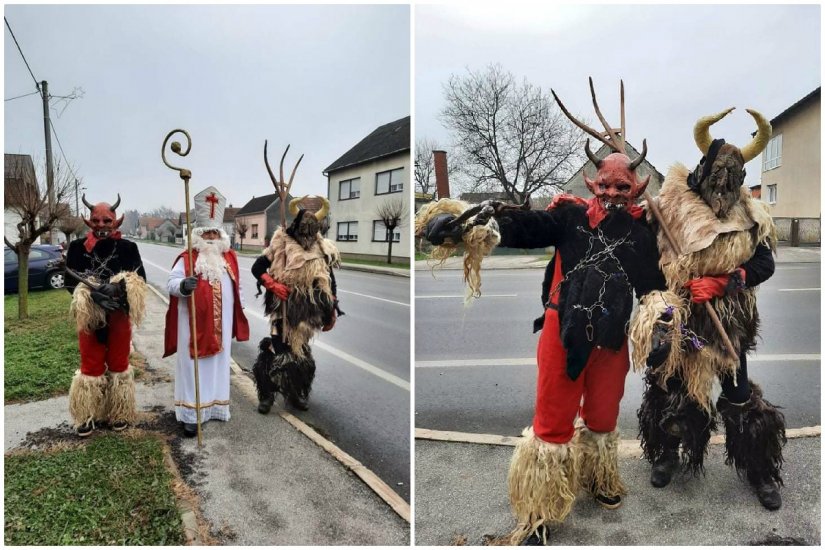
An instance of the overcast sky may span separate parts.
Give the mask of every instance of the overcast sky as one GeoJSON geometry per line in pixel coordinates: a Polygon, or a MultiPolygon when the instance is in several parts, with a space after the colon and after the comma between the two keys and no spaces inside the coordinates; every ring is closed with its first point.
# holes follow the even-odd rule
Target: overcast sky
{"type": "MultiPolygon", "coordinates": [[[[159,152],[166,133],[181,126],[189,131],[193,140],[192,152],[184,158],[167,152],[170,163],[192,170],[191,194],[213,184],[237,207],[256,196],[275,192],[263,164],[263,142],[268,138],[270,161],[276,173],[285,145],[292,144],[285,166],[287,176],[300,153],[306,154],[295,179],[293,194],[326,194],[326,180],[321,171],[378,126],[410,115],[410,22],[408,6],[5,6],[5,15],[37,80],[47,80],[52,96],[64,95],[81,86],[86,96],[70,103],[58,119],[64,105],[53,99],[52,120],[67,157],[74,165],[91,202],[113,202],[119,191],[123,200],[121,208],[145,211],[163,205],[183,210],[183,185],[177,174],[163,165],[159,152]]],[[[5,102],[4,152],[29,154],[42,161],[45,152],[42,103],[37,95],[5,102]]],[[[35,91],[34,83],[7,29],[4,33],[5,99],[35,91]]],[[[55,160],[61,156],[56,139],[52,139],[55,160]]]]}
{"type": "MultiPolygon", "coordinates": [[[[552,87],[572,113],[588,119],[596,129],[602,130],[592,108],[587,78],[593,76],[599,104],[608,121],[619,126],[619,79],[624,79],[627,140],[640,149],[642,138],[648,139],[648,159],[663,174],[675,160],[694,168],[701,156],[692,139],[692,127],[698,118],[734,106],[738,109],[710,129],[713,136],[743,146],[750,140],[756,124],[744,108],[755,108],[770,120],[820,85],[820,6],[658,6],[654,5],[537,7],[518,9],[506,2],[482,6],[418,6],[416,10],[415,110],[417,138],[432,138],[447,146],[451,139],[437,117],[443,106],[443,85],[451,74],[466,74],[466,68],[481,72],[489,63],[498,63],[516,76],[549,91],[552,87]]],[[[758,159],[747,164],[747,184],[757,184],[761,167],[758,159]]]]}

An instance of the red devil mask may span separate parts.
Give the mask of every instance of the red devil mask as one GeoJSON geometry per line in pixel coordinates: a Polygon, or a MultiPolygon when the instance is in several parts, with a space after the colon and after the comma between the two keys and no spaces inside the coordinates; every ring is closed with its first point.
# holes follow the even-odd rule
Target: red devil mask
{"type": "Polygon", "coordinates": [[[82,199],[84,204],[90,211],[89,219],[82,218],[84,223],[91,229],[93,235],[98,239],[103,239],[108,238],[113,235],[124,221],[124,215],[117,219],[115,211],[119,205],[121,200],[119,194],[116,203],[112,205],[104,202],[93,205],[86,201],[84,193],[82,199]]]}
{"type": "Polygon", "coordinates": [[[585,150],[588,157],[597,168],[596,176],[592,180],[585,174],[584,179],[588,188],[600,201],[603,207],[609,210],[630,207],[642,193],[643,194],[649,182],[649,175],[643,180],[639,179],[635,171],[644,159],[647,152],[646,141],[643,141],[643,150],[640,156],[632,161],[626,154],[617,152],[612,153],[603,159],[599,159],[591,152],[587,139],[585,150]]]}

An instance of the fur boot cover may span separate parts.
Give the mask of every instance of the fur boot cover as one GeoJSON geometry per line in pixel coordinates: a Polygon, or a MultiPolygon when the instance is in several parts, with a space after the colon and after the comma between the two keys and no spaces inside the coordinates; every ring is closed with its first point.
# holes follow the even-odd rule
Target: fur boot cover
{"type": "Polygon", "coordinates": [[[678,449],[680,442],[682,449],[682,462],[684,470],[689,471],[696,475],[704,472],[704,461],[712,432],[716,429],[715,411],[708,412],[688,396],[677,379],[671,379],[667,385],[667,391],[660,386],[658,376],[652,372],[648,372],[645,378],[645,388],[641,406],[638,412],[639,430],[644,457],[653,464],[668,451],[678,449]]]}
{"type": "MultiPolygon", "coordinates": [[[[86,285],[81,283],[75,287],[71,304],[70,311],[74,318],[79,332],[91,333],[106,325],[106,311],[95,303],[91,297],[91,289],[86,285]]],[[[121,281],[125,281],[130,321],[136,325],[141,325],[145,312],[145,297],[147,289],[145,280],[134,272],[124,271],[113,276],[110,280],[110,284],[117,284],[121,281]]],[[[89,282],[98,283],[94,278],[89,282]]]]}
{"type": "MultiPolygon", "coordinates": [[[[472,298],[478,298],[481,294],[481,283],[480,270],[483,257],[490,254],[501,239],[496,220],[492,219],[485,225],[475,225],[462,235],[462,243],[447,242],[433,248],[429,258],[435,261],[434,268],[441,265],[458,250],[459,245],[463,245],[464,253],[463,267],[464,279],[468,286],[465,304],[472,298]]],[[[436,216],[443,214],[450,214],[457,217],[470,208],[470,204],[463,201],[452,199],[443,199],[425,204],[416,215],[415,226],[415,235],[423,235],[429,221],[436,216]]]]}
{"type": "Polygon", "coordinates": [[[576,423],[576,431],[573,444],[578,447],[580,455],[580,486],[595,496],[602,495],[613,497],[626,494],[626,489],[620,478],[618,467],[618,446],[619,434],[618,430],[606,433],[600,433],[594,432],[587,428],[580,417],[576,423]]]}
{"type": "Polygon", "coordinates": [[[260,352],[253,369],[258,387],[259,398],[276,392],[281,393],[287,402],[293,403],[308,400],[316,368],[310,348],[305,345],[302,356],[298,356],[292,353],[289,347],[274,353],[270,348],[272,342],[270,338],[263,338],[259,345],[260,352]],[[269,384],[259,382],[259,376],[268,378],[269,384]],[[266,394],[267,390],[273,393],[266,394]]]}
{"type": "Polygon", "coordinates": [[[72,380],[69,392],[69,411],[76,428],[88,422],[99,422],[106,419],[105,396],[108,382],[105,376],[91,376],[83,374],[77,369],[72,380]]]}
{"type": "Polygon", "coordinates": [[[510,503],[518,524],[511,535],[511,544],[516,545],[545,523],[561,523],[571,511],[578,488],[580,458],[578,448],[571,443],[559,444],[545,442],[535,436],[532,427],[527,427],[522,434],[522,439],[518,442],[510,464],[508,483],[510,503]]]}
{"type": "Polygon", "coordinates": [[[770,480],[782,486],[782,480],[780,471],[783,463],[782,448],[786,442],[784,415],[776,407],[764,399],[761,388],[751,381],[751,395],[749,400],[742,404],[731,403],[721,395],[716,405],[724,421],[726,434],[725,450],[726,454],[726,464],[734,466],[738,476],[755,485],[770,480]]]}
{"type": "Polygon", "coordinates": [[[131,366],[122,372],[114,372],[110,371],[106,373],[107,387],[105,399],[106,407],[106,417],[112,423],[122,421],[132,424],[135,422],[137,410],[134,376],[134,370],[131,366]]]}

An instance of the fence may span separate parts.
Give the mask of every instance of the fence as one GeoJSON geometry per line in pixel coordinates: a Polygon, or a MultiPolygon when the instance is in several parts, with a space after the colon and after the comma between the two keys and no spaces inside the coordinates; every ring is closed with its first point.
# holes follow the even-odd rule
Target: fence
{"type": "Polygon", "coordinates": [[[788,241],[792,246],[796,246],[808,244],[821,244],[821,218],[805,218],[775,217],[774,220],[777,228],[778,238],[781,241],[788,241]]]}

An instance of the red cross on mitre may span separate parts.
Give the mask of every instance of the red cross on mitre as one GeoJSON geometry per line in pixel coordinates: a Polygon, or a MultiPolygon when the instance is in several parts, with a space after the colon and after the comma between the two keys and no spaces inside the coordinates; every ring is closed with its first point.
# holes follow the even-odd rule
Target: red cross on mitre
{"type": "Polygon", "coordinates": [[[206,202],[210,203],[210,213],[209,218],[214,220],[215,216],[215,208],[219,201],[218,197],[216,196],[215,192],[213,192],[203,200],[207,201],[206,202]]]}

